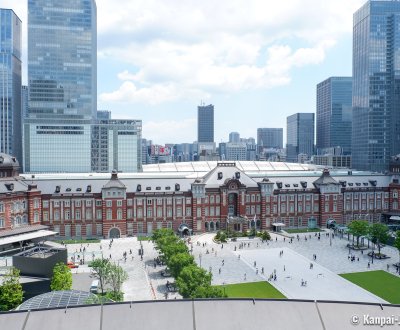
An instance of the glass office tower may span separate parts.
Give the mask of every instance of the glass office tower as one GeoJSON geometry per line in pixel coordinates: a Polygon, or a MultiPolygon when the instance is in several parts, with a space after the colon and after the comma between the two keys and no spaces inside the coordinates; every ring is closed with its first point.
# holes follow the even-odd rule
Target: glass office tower
{"type": "Polygon", "coordinates": [[[286,160],[289,162],[297,162],[299,161],[298,157],[301,153],[303,155],[302,159],[310,159],[314,152],[314,135],[315,117],[314,113],[297,113],[287,117],[287,142],[286,149],[287,155],[286,160]]]}
{"type": "Polygon", "coordinates": [[[96,65],[97,61],[96,28],[96,5],[94,0],[67,0],[59,1],[37,0],[28,0],[28,69],[29,91],[29,108],[27,118],[24,125],[24,172],[88,172],[91,168],[91,124],[96,117],[97,103],[97,88],[96,65]]]}
{"type": "Polygon", "coordinates": [[[21,112],[21,21],[11,9],[0,9],[0,152],[9,154],[15,156],[22,163],[22,133],[21,126],[22,125],[21,112]]]}
{"type": "Polygon", "coordinates": [[[319,154],[324,154],[328,149],[338,147],[342,149],[344,154],[351,154],[352,106],[352,77],[330,77],[317,85],[317,109],[316,113],[317,117],[316,124],[316,145],[319,154]]]}
{"type": "Polygon", "coordinates": [[[275,148],[282,149],[283,147],[283,128],[258,128],[257,131],[257,144],[259,148],[263,147],[264,148],[275,148]]]}
{"type": "Polygon", "coordinates": [[[353,114],[352,145],[352,159],[353,167],[360,170],[370,170],[383,172],[389,169],[390,156],[400,154],[400,58],[398,54],[400,50],[400,0],[392,1],[369,1],[354,14],[353,31],[353,114]]]}
{"type": "Polygon", "coordinates": [[[214,106],[210,104],[211,105],[203,106],[198,106],[198,142],[214,142],[214,106]]]}

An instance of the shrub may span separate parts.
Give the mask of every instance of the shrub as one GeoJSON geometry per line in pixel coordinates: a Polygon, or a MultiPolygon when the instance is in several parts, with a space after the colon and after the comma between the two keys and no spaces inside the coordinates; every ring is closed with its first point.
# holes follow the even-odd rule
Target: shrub
{"type": "Polygon", "coordinates": [[[260,238],[264,241],[271,240],[271,237],[269,232],[267,231],[263,231],[260,236],[262,237],[260,238]]]}

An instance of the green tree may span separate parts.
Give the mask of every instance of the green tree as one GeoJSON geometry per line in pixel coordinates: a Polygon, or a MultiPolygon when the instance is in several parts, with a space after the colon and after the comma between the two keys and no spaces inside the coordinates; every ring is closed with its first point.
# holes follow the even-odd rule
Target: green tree
{"type": "Polygon", "coordinates": [[[108,259],[106,259],[98,258],[91,262],[90,265],[92,268],[94,275],[99,281],[102,295],[104,295],[104,286],[107,281],[110,271],[111,264],[108,259]]]}
{"type": "Polygon", "coordinates": [[[193,293],[192,298],[223,298],[228,296],[223,292],[222,288],[218,288],[210,285],[202,285],[204,286],[199,286],[193,293]]]}
{"type": "Polygon", "coordinates": [[[249,233],[249,237],[255,237],[257,233],[256,229],[254,228],[252,228],[249,233]]]}
{"type": "Polygon", "coordinates": [[[179,276],[183,268],[194,264],[194,260],[193,256],[192,256],[187,253],[179,253],[172,256],[169,261],[168,266],[173,277],[176,278],[179,276]]]}
{"type": "Polygon", "coordinates": [[[225,243],[227,240],[227,236],[225,232],[221,232],[220,235],[219,240],[221,243],[225,243]]]}
{"type": "Polygon", "coordinates": [[[12,266],[3,277],[3,281],[0,287],[0,310],[4,311],[8,311],[18,306],[22,303],[23,297],[23,293],[22,286],[20,283],[20,274],[19,270],[12,266]]]}
{"type": "Polygon", "coordinates": [[[67,266],[67,265],[61,262],[57,263],[53,269],[53,275],[51,279],[51,282],[50,287],[52,291],[56,291],[71,290],[72,288],[72,274],[70,270],[67,266]]]}
{"type": "MultiPolygon", "coordinates": [[[[397,231],[396,232],[396,236],[393,246],[398,249],[399,255],[399,259],[400,257],[400,230],[399,230],[397,231]]],[[[399,267],[400,265],[400,258],[399,260],[399,267]]]]}
{"type": "Polygon", "coordinates": [[[153,232],[152,237],[153,242],[155,242],[155,243],[160,239],[164,237],[172,236],[176,236],[172,229],[158,229],[153,232]]]}
{"type": "Polygon", "coordinates": [[[268,231],[263,231],[261,234],[261,239],[264,241],[271,240],[271,237],[268,231]]]}
{"type": "Polygon", "coordinates": [[[378,255],[380,255],[381,245],[386,243],[389,237],[388,231],[389,231],[388,227],[385,225],[381,223],[374,223],[370,228],[369,232],[371,239],[372,242],[378,246],[378,255]]]}
{"type": "Polygon", "coordinates": [[[120,266],[115,264],[111,264],[108,266],[109,270],[106,279],[106,283],[110,284],[111,288],[112,288],[111,293],[111,295],[109,295],[110,299],[114,300],[115,301],[122,301],[123,299],[123,294],[121,290],[122,284],[128,279],[128,275],[124,269],[120,266]]]}
{"type": "Polygon", "coordinates": [[[162,252],[165,258],[164,258],[168,265],[171,257],[179,253],[188,253],[188,248],[184,242],[182,241],[177,241],[179,242],[169,244],[164,246],[163,247],[162,252]]]}
{"type": "Polygon", "coordinates": [[[359,239],[361,236],[365,236],[368,234],[370,225],[369,225],[368,221],[364,220],[352,220],[348,226],[348,230],[350,234],[357,238],[357,247],[359,247],[359,239]]]}
{"type": "Polygon", "coordinates": [[[195,265],[190,265],[184,268],[183,268],[180,274],[176,280],[177,288],[178,286],[179,292],[183,298],[194,298],[196,295],[196,290],[201,286],[205,287],[210,285],[212,276],[211,273],[207,272],[203,269],[195,265]]]}

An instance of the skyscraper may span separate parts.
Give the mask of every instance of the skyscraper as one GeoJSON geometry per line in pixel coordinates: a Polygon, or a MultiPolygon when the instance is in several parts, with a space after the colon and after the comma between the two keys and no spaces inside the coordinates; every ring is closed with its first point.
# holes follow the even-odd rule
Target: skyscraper
{"type": "Polygon", "coordinates": [[[24,126],[24,170],[28,172],[44,172],[48,171],[63,172],[88,172],[91,168],[91,123],[96,118],[97,100],[96,65],[97,61],[96,30],[96,5],[94,0],[69,0],[59,1],[37,0],[28,0],[28,69],[29,91],[29,111],[24,126]]]}
{"type": "Polygon", "coordinates": [[[9,9],[0,9],[0,103],[0,152],[10,154],[14,156],[22,163],[22,154],[21,109],[21,21],[13,11],[9,9]]]}
{"type": "Polygon", "coordinates": [[[214,142],[214,106],[210,104],[211,105],[203,106],[198,106],[198,142],[214,142]]]}
{"type": "Polygon", "coordinates": [[[361,170],[371,170],[381,172],[388,170],[391,156],[400,154],[400,59],[398,55],[400,48],[400,1],[373,1],[366,2],[354,15],[353,20],[353,117],[352,140],[352,163],[354,168],[361,170]]]}
{"type": "Polygon", "coordinates": [[[240,134],[237,132],[231,132],[229,135],[229,142],[232,143],[239,143],[240,141],[240,134]]]}
{"type": "Polygon", "coordinates": [[[351,154],[351,134],[352,112],[352,77],[330,77],[317,85],[317,109],[316,113],[317,117],[316,124],[316,146],[319,153],[323,153],[327,148],[341,147],[345,154],[351,154]]]}
{"type": "Polygon", "coordinates": [[[283,128],[258,128],[257,131],[257,142],[258,148],[262,147],[263,148],[275,148],[282,149],[283,147],[283,128]]]}
{"type": "Polygon", "coordinates": [[[298,157],[301,153],[303,160],[305,156],[308,158],[313,155],[314,151],[314,113],[297,113],[287,117],[287,155],[286,160],[289,162],[298,162],[298,157]]]}

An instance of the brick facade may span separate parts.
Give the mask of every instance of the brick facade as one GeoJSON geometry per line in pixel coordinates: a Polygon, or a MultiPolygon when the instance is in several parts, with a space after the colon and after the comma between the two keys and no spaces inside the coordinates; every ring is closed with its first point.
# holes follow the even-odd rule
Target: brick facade
{"type": "Polygon", "coordinates": [[[176,232],[183,223],[195,233],[226,229],[230,215],[241,220],[241,226],[235,229],[245,230],[255,227],[262,230],[272,228],[272,224],[276,222],[284,223],[288,228],[306,227],[314,224],[323,228],[332,219],[339,224],[345,224],[354,219],[365,219],[371,221],[378,221],[400,213],[400,185],[395,177],[388,175],[380,175],[380,184],[375,184],[373,175],[356,177],[349,173],[345,182],[326,171],[317,173],[305,184],[302,174],[270,178],[252,178],[234,166],[227,166],[221,170],[217,167],[199,179],[189,179],[189,189],[179,189],[179,185],[170,185],[171,177],[167,175],[157,177],[157,187],[149,191],[137,183],[135,178],[129,179],[119,178],[117,173],[113,173],[111,179],[104,179],[97,189],[95,178],[88,178],[79,182],[83,189],[59,188],[68,186],[70,182],[57,179],[53,190],[47,187],[53,183],[52,180],[32,182],[21,177],[3,178],[0,182],[0,186],[15,182],[14,188],[5,192],[0,192],[0,230],[6,230],[20,226],[36,224],[46,225],[59,232],[61,237],[98,237],[147,235],[157,228],[172,228],[176,232]]]}

